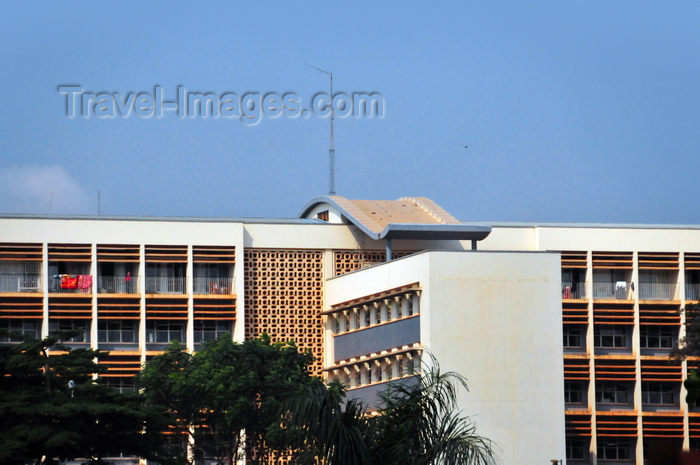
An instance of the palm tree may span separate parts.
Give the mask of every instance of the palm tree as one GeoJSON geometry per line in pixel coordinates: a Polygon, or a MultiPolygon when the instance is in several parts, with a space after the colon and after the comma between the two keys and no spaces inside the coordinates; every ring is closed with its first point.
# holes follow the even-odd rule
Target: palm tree
{"type": "Polygon", "coordinates": [[[430,354],[429,360],[423,363],[423,373],[415,375],[420,379],[418,383],[402,382],[393,383],[381,395],[383,405],[375,421],[376,438],[372,443],[373,464],[407,464],[418,465],[441,464],[453,464],[488,465],[496,463],[495,446],[491,441],[476,434],[476,428],[470,419],[457,410],[457,398],[459,387],[468,389],[466,380],[462,375],[452,372],[443,373],[436,359],[430,354]]]}
{"type": "Polygon", "coordinates": [[[291,402],[285,415],[287,425],[300,431],[294,462],[299,464],[372,465],[430,465],[434,464],[491,465],[496,463],[495,446],[491,441],[478,435],[473,423],[457,409],[457,395],[460,386],[467,389],[466,378],[454,372],[442,373],[436,359],[431,355],[428,363],[424,363],[423,373],[393,381],[381,395],[382,402],[379,409],[371,414],[361,401],[353,399],[343,402],[344,396],[343,387],[336,383],[327,388],[321,387],[312,388],[291,402]]]}
{"type": "Polygon", "coordinates": [[[320,385],[311,386],[303,393],[292,398],[288,403],[284,416],[286,425],[300,433],[293,447],[294,453],[293,463],[308,465],[332,464],[341,465],[367,465],[371,463],[368,440],[372,435],[370,431],[372,424],[368,417],[366,409],[362,402],[352,399],[344,402],[344,390],[341,384],[335,382],[328,386],[320,385]]]}

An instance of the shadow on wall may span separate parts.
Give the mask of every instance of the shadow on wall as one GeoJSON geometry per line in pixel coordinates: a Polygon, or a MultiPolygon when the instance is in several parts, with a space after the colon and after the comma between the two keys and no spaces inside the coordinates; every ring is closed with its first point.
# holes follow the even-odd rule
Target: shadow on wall
{"type": "Polygon", "coordinates": [[[650,444],[648,460],[648,465],[696,465],[700,464],[700,451],[684,452],[680,451],[677,442],[660,440],[652,440],[650,444]]]}

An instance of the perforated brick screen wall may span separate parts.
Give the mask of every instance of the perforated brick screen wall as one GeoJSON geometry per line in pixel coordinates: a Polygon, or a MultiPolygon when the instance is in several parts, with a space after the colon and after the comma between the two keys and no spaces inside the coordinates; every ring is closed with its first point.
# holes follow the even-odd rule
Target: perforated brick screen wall
{"type": "MultiPolygon", "coordinates": [[[[365,251],[347,250],[343,251],[339,250],[334,252],[334,264],[335,276],[337,276],[369,266],[385,262],[386,260],[386,253],[382,251],[365,251]]],[[[409,255],[414,252],[402,251],[394,251],[391,256],[394,259],[409,255]]]]}
{"type": "Polygon", "coordinates": [[[310,369],[313,373],[320,376],[322,372],[323,357],[323,320],[320,314],[323,310],[323,255],[321,251],[298,250],[274,250],[246,249],[244,253],[245,287],[245,338],[252,338],[260,335],[264,332],[270,335],[272,341],[285,341],[293,339],[300,348],[310,348],[316,359],[310,369]]]}

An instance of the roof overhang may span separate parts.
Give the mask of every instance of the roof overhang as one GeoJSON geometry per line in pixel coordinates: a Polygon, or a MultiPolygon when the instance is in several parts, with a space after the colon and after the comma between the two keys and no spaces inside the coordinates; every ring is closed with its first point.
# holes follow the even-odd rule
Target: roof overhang
{"type": "Polygon", "coordinates": [[[361,230],[371,238],[377,240],[403,239],[412,240],[472,240],[479,241],[484,239],[491,233],[491,227],[487,225],[456,223],[390,223],[381,231],[370,229],[371,220],[353,208],[345,198],[337,196],[320,196],[309,200],[301,210],[298,216],[304,218],[318,205],[322,203],[328,204],[334,208],[351,223],[361,230]]]}
{"type": "Polygon", "coordinates": [[[484,239],[490,234],[491,230],[490,226],[479,225],[457,224],[421,224],[391,223],[374,239],[397,239],[430,240],[475,240],[479,241],[484,239]]]}

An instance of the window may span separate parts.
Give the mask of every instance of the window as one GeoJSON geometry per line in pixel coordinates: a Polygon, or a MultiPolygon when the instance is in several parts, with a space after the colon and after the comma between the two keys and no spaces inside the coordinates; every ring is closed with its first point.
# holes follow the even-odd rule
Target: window
{"type": "Polygon", "coordinates": [[[230,325],[228,322],[216,321],[194,321],[194,343],[201,343],[207,341],[216,339],[225,334],[230,334],[230,325]]]}
{"type": "Polygon", "coordinates": [[[674,386],[672,382],[642,382],[642,402],[645,404],[675,404],[674,386]]]}
{"type": "Polygon", "coordinates": [[[414,313],[413,298],[409,296],[407,299],[407,316],[412,316],[414,313]]]}
{"type": "Polygon", "coordinates": [[[670,349],[674,347],[674,343],[677,330],[667,327],[642,325],[640,329],[640,346],[643,348],[666,348],[670,349]]]}
{"type": "MultiPolygon", "coordinates": [[[[29,338],[36,339],[40,339],[40,332],[41,320],[0,320],[0,329],[4,329],[11,333],[20,333],[29,338]]],[[[0,336],[0,342],[21,342],[22,339],[18,337],[14,337],[8,334],[7,336],[0,336]]]]}
{"type": "Polygon", "coordinates": [[[134,380],[133,378],[106,378],[106,386],[111,388],[120,393],[126,393],[135,391],[134,380]]]}
{"type": "Polygon", "coordinates": [[[328,222],[329,220],[329,211],[327,210],[320,212],[317,215],[317,219],[328,222]]]}
{"type": "Polygon", "coordinates": [[[615,325],[602,325],[595,327],[594,336],[595,347],[604,348],[627,348],[628,346],[627,328],[625,326],[615,325]]]}
{"type": "Polygon", "coordinates": [[[689,449],[692,451],[700,451],[700,438],[696,438],[690,437],[689,449]]]}
{"type": "Polygon", "coordinates": [[[596,402],[604,404],[626,404],[631,403],[630,386],[628,383],[607,381],[596,383],[596,402]]]}
{"type": "Polygon", "coordinates": [[[334,319],[333,317],[334,323],[334,334],[338,334],[341,332],[340,327],[340,317],[339,315],[335,315],[334,319]]]}
{"type": "Polygon", "coordinates": [[[634,455],[632,449],[632,445],[630,441],[619,438],[599,438],[598,447],[598,460],[634,460],[634,455]]]}
{"type": "Polygon", "coordinates": [[[131,320],[125,320],[123,321],[102,321],[98,322],[98,342],[113,343],[134,343],[138,341],[138,322],[131,320]]]}
{"type": "Polygon", "coordinates": [[[177,340],[181,342],[185,342],[185,324],[183,323],[160,321],[151,321],[147,323],[147,343],[168,343],[177,340]]]}
{"type": "Polygon", "coordinates": [[[565,381],[564,385],[565,387],[565,402],[570,403],[585,403],[585,395],[584,384],[583,382],[569,381],[565,381]]]}
{"type": "Polygon", "coordinates": [[[579,325],[573,325],[565,324],[563,327],[563,343],[564,347],[574,347],[578,348],[583,346],[583,327],[579,325]]]}
{"type": "Polygon", "coordinates": [[[581,438],[566,437],[566,459],[581,459],[585,460],[587,458],[588,446],[588,441],[581,438]]]}
{"type": "Polygon", "coordinates": [[[90,342],[90,321],[86,320],[59,320],[57,321],[53,321],[49,323],[49,331],[52,333],[58,331],[80,331],[80,334],[71,337],[64,340],[65,343],[86,343],[90,342]]]}

